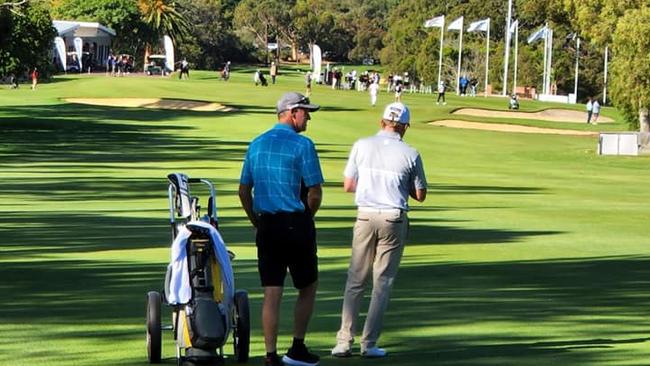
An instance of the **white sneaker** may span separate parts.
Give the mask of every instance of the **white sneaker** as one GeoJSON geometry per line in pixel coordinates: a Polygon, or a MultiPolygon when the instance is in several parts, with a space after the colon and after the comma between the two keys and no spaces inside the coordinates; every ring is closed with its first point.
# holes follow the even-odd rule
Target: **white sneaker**
{"type": "Polygon", "coordinates": [[[335,357],[350,357],[352,354],[349,343],[337,343],[337,344],[331,351],[331,355],[335,357]]]}
{"type": "Polygon", "coordinates": [[[361,354],[362,357],[371,358],[379,358],[384,357],[388,354],[387,353],[384,349],[376,347],[371,347],[362,351],[361,354]]]}

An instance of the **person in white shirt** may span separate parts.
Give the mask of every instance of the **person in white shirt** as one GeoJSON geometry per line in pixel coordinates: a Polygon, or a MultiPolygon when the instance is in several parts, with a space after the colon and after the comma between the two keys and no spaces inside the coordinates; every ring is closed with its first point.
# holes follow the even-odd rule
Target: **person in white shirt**
{"type": "Polygon", "coordinates": [[[410,123],[410,111],[403,103],[391,103],[385,109],[380,123],[382,128],[376,135],[358,140],[353,146],[344,171],[344,191],[355,193],[355,202],[358,207],[357,219],[353,231],[352,252],[342,307],[341,325],[336,337],[337,343],[330,353],[336,357],[351,357],[351,346],[356,334],[359,312],[367,278],[372,275],[372,294],[360,342],[361,357],[386,357],[386,351],[376,346],[382,329],[383,315],[388,305],[391,289],[400,263],[408,233],[408,200],[409,196],[421,203],[426,199],[427,183],[421,157],[416,149],[405,143],[402,139],[410,123]]]}
{"type": "Polygon", "coordinates": [[[368,87],[371,101],[371,105],[374,107],[376,104],[379,87],[378,83],[373,83],[368,87]]]}
{"type": "Polygon", "coordinates": [[[441,81],[438,86],[438,96],[436,104],[439,105],[442,99],[443,106],[444,105],[446,105],[446,97],[445,99],[446,86],[445,81],[441,81]]]}
{"type": "Polygon", "coordinates": [[[593,112],[593,104],[592,97],[589,97],[587,102],[586,104],[587,118],[587,122],[588,124],[591,123],[592,116],[593,112]]]}
{"type": "Polygon", "coordinates": [[[600,105],[597,99],[593,101],[592,110],[592,122],[595,126],[596,125],[599,117],[600,111],[600,105]]]}

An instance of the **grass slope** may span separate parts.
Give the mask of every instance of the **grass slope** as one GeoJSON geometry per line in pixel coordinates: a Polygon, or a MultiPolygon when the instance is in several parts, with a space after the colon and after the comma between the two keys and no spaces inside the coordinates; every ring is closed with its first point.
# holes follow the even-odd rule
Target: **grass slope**
{"type": "MultiPolygon", "coordinates": [[[[236,198],[241,161],[250,139],[274,124],[274,103],[284,91],[304,89],[300,72],[291,69],[278,77],[278,84],[265,88],[252,86],[252,70],[238,70],[227,84],[213,72],[192,72],[190,81],[152,77],[61,76],[31,92],[25,85],[18,90],[0,90],[0,287],[2,294],[0,318],[0,363],[7,365],[146,365],[144,342],[145,292],[160,288],[170,252],[165,174],[175,171],[212,179],[216,183],[223,236],[237,256],[235,267],[237,287],[250,290],[253,328],[251,365],[262,364],[263,345],[259,319],[261,292],[257,277],[253,233],[236,198]],[[238,108],[232,113],[132,109],[65,104],[62,97],[163,97],[214,101],[238,108]]],[[[427,202],[412,205],[410,237],[385,322],[381,343],[392,355],[384,360],[371,361],[373,365],[639,365],[649,358],[647,309],[650,305],[650,265],[647,210],[648,157],[604,157],[595,155],[597,138],[491,132],[432,127],[425,123],[450,117],[449,111],[463,106],[505,110],[507,99],[449,97],[448,106],[436,107],[433,95],[404,95],[404,100],[412,109],[413,122],[404,139],[421,152],[430,184],[427,202]]],[[[342,172],[351,144],[359,137],[376,133],[381,107],[370,108],[368,94],[315,86],[312,100],[324,107],[314,115],[306,134],[316,142],[326,180],[323,206],[317,217],[321,278],[317,307],[307,343],[323,356],[322,365],[368,365],[370,361],[356,358],[341,360],[328,356],[337,328],[355,210],[352,196],[341,191],[342,172]]],[[[470,120],[586,130],[623,130],[623,123],[594,126],[535,121],[466,118],[470,120]]],[[[278,349],[282,352],[290,343],[292,290],[287,288],[278,349]]],[[[171,334],[164,334],[164,364],[175,364],[171,334]]],[[[550,105],[524,100],[523,110],[547,109],[550,105]]],[[[602,113],[620,121],[620,114],[606,107],[602,113]]],[[[392,101],[392,95],[382,92],[379,105],[392,101]]]]}

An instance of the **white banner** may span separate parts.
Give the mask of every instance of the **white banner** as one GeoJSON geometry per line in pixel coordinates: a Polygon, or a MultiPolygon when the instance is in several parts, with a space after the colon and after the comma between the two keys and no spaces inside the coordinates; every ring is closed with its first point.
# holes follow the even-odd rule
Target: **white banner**
{"type": "Polygon", "coordinates": [[[445,16],[443,15],[441,16],[435,17],[425,21],[424,26],[425,28],[436,27],[444,27],[444,20],[445,16]]]}
{"type": "Polygon", "coordinates": [[[467,28],[467,32],[477,32],[475,31],[487,32],[489,27],[490,22],[490,18],[486,18],[486,19],[481,20],[471,23],[468,29],[467,28]]]}
{"type": "Polygon", "coordinates": [[[82,67],[82,60],[83,40],[79,37],[75,37],[74,40],[74,45],[77,56],[79,68],[79,72],[82,72],[83,68],[82,67]]]}
{"type": "Polygon", "coordinates": [[[174,70],[175,59],[174,58],[174,46],[172,40],[169,36],[165,35],[163,41],[164,41],[165,57],[166,57],[165,62],[165,67],[171,72],[175,71],[174,70]]]}
{"type": "Polygon", "coordinates": [[[56,37],[54,41],[57,53],[57,55],[62,66],[64,71],[66,71],[67,67],[67,59],[65,43],[62,37],[56,37]]]}
{"type": "Polygon", "coordinates": [[[549,29],[545,26],[544,26],[530,36],[529,37],[527,41],[528,44],[532,43],[538,40],[543,39],[546,37],[548,30],[549,29]]]}
{"type": "Polygon", "coordinates": [[[462,16],[458,18],[450,23],[447,29],[450,30],[456,30],[461,31],[463,28],[463,23],[464,17],[462,16]]]}
{"type": "Polygon", "coordinates": [[[322,53],[320,47],[314,43],[312,50],[310,60],[311,58],[312,74],[312,79],[319,83],[321,82],[320,78],[322,62],[322,53]]]}

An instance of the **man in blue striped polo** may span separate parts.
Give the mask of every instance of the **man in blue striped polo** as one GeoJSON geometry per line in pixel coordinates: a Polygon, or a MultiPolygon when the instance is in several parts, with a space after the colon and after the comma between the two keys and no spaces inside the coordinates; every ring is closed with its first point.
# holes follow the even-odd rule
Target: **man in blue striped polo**
{"type": "Polygon", "coordinates": [[[337,344],[330,353],[337,357],[351,356],[351,346],[357,331],[357,320],[367,277],[372,274],[372,293],[368,311],[360,342],[361,356],[366,357],[386,357],[386,351],[376,345],[381,332],[383,316],[388,304],[390,292],[400,263],[408,231],[408,200],[409,196],[420,202],[426,200],[427,184],[422,161],[418,152],[402,140],[410,122],[410,111],[404,104],[397,102],[386,106],[381,122],[381,130],[374,136],[361,139],[354,144],[344,171],[344,188],[346,192],[355,192],[355,202],[358,207],[357,219],[353,231],[352,252],[342,307],[341,327],[337,334],[337,344]]]}
{"type": "Polygon", "coordinates": [[[250,221],[257,230],[256,239],[259,275],[264,291],[264,299],[262,309],[262,322],[266,349],[265,366],[280,366],[284,363],[297,366],[316,366],[320,357],[309,352],[304,343],[308,322],[313,311],[318,281],[316,234],[313,217],[321,205],[323,177],[314,143],[308,138],[298,134],[306,130],[311,112],[317,111],[321,107],[310,103],[308,98],[298,93],[291,92],[283,95],[277,104],[278,123],[271,129],[258,136],[250,143],[242,168],[239,191],[240,201],[250,221]],[[281,360],[277,353],[277,338],[280,306],[287,268],[290,272],[294,285],[299,292],[294,311],[294,336],[292,346],[281,360]]]}

